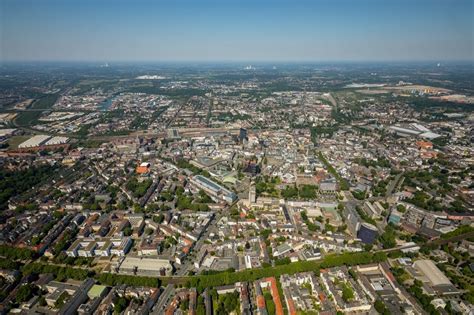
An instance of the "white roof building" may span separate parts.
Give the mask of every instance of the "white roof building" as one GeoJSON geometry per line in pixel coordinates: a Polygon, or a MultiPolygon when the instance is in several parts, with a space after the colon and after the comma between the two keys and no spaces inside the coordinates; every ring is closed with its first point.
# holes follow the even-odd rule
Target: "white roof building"
{"type": "Polygon", "coordinates": [[[49,140],[51,139],[51,137],[47,135],[36,135],[25,141],[18,146],[20,148],[30,148],[40,146],[44,144],[49,140]]]}
{"type": "Polygon", "coordinates": [[[433,261],[429,260],[418,260],[413,263],[413,267],[426,277],[433,286],[440,285],[448,285],[452,284],[448,278],[444,274],[434,263],[433,261]]]}

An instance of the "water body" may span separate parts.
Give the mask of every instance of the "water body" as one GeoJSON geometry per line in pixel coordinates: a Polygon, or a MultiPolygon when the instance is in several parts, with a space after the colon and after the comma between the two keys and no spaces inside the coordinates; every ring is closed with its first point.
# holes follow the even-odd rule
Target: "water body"
{"type": "Polygon", "coordinates": [[[101,111],[105,111],[109,110],[109,109],[112,104],[114,98],[112,97],[113,98],[109,98],[104,101],[103,102],[98,105],[100,106],[98,106],[101,111]]]}

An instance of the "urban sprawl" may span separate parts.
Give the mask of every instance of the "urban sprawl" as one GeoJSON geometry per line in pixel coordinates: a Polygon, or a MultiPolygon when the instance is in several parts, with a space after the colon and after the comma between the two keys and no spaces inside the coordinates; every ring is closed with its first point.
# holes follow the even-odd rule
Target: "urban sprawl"
{"type": "Polygon", "coordinates": [[[0,314],[281,314],[472,314],[474,310],[474,168],[472,67],[465,69],[441,65],[402,67],[306,65],[281,66],[164,67],[136,68],[109,64],[87,68],[1,69],[0,100],[0,314]]]}

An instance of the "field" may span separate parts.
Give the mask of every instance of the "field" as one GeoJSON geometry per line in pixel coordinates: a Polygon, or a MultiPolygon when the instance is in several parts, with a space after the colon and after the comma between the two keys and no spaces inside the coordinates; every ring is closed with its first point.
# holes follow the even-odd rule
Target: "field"
{"type": "Polygon", "coordinates": [[[58,96],[57,94],[51,94],[43,97],[35,101],[30,107],[29,111],[20,112],[14,121],[16,125],[25,127],[32,126],[38,123],[38,120],[41,115],[43,111],[41,110],[47,110],[51,108],[57,100],[58,96]]]}
{"type": "Polygon", "coordinates": [[[32,136],[14,136],[8,139],[9,149],[13,149],[14,150],[18,148],[18,145],[25,141],[32,136]]]}

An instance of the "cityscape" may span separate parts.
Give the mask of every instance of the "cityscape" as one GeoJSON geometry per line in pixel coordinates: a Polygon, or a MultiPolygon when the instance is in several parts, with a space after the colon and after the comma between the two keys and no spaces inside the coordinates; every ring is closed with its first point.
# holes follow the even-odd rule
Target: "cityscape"
{"type": "MultiPolygon", "coordinates": [[[[195,58],[173,60],[159,55],[154,59],[124,57],[97,58],[95,47],[82,60],[68,59],[66,51],[60,59],[49,51],[20,52],[11,47],[33,40],[14,29],[10,16],[5,20],[0,58],[0,314],[188,314],[281,315],[318,314],[474,314],[474,40],[472,28],[467,55],[420,59],[417,54],[400,59],[388,54],[369,62],[363,54],[352,60],[308,60],[302,57],[240,59],[229,54],[211,61],[201,57],[197,46],[195,58]]],[[[22,21],[35,4],[25,0],[15,3],[7,0],[0,6],[22,21]]],[[[467,4],[467,19],[474,20],[472,1],[455,1],[455,11],[467,4]]],[[[82,6],[71,0],[71,9],[93,13],[89,0],[82,6]]],[[[283,11],[283,2],[291,16],[294,4],[278,0],[274,6],[283,11]]],[[[185,1],[169,5],[187,11],[193,6],[185,1]]],[[[230,4],[215,4],[219,9],[232,9],[235,1],[230,4]]],[[[119,14],[133,14],[136,7],[127,2],[130,11],[119,14]]],[[[255,21],[250,13],[249,23],[264,27],[255,21]]],[[[429,17],[440,13],[426,8],[429,17]]],[[[56,3],[46,0],[51,11],[56,3]]]]}

